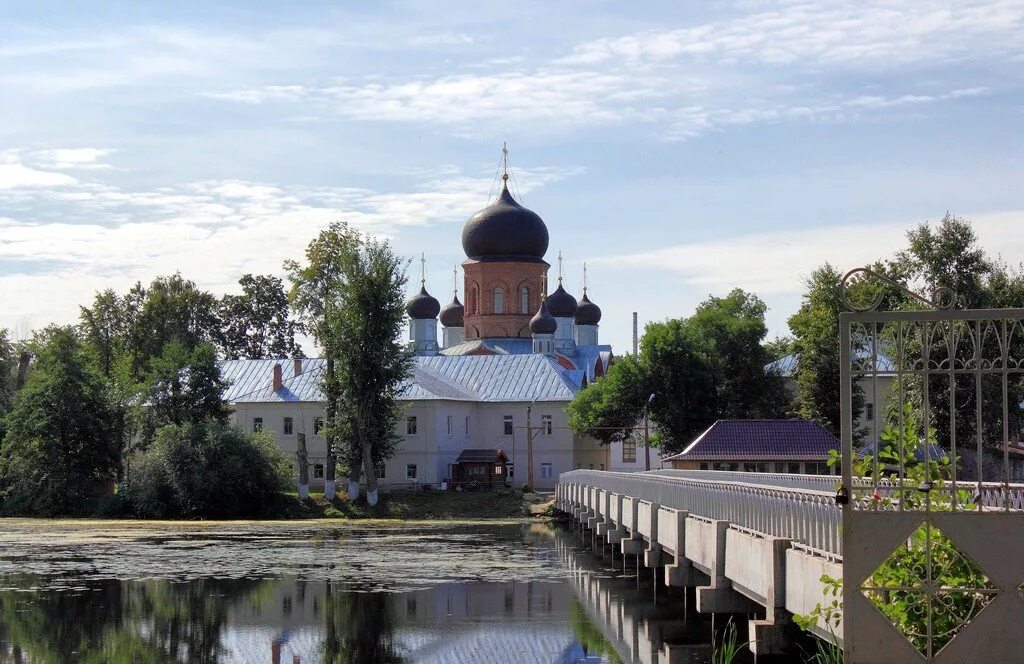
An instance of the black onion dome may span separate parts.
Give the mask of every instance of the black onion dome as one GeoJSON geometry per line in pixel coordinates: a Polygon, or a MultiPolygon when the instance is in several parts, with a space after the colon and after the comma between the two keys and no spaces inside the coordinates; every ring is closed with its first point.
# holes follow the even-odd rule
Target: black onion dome
{"type": "Polygon", "coordinates": [[[585,290],[583,296],[576,309],[575,316],[575,323],[578,325],[597,325],[601,318],[602,313],[599,307],[589,300],[585,290]]]}
{"type": "Polygon", "coordinates": [[[542,259],[548,248],[549,236],[546,226],[540,216],[519,204],[509,192],[506,184],[497,200],[472,216],[465,224],[462,235],[462,243],[466,255],[472,259],[505,258],[523,258],[542,259]]]}
{"type": "Polygon", "coordinates": [[[577,302],[575,298],[564,290],[563,286],[559,284],[558,288],[547,298],[548,308],[552,316],[557,317],[572,317],[576,314],[577,302]]]}
{"type": "Polygon", "coordinates": [[[429,319],[436,318],[440,310],[440,305],[437,299],[430,295],[423,285],[420,292],[408,301],[406,305],[406,311],[410,318],[415,319],[429,319]]]}
{"type": "Polygon", "coordinates": [[[455,294],[452,302],[447,305],[441,310],[440,317],[440,321],[444,327],[464,327],[464,307],[455,294]]]}
{"type": "Polygon", "coordinates": [[[539,310],[531,320],[529,324],[530,329],[533,334],[554,334],[557,328],[557,322],[549,311],[546,300],[543,301],[539,310]]]}

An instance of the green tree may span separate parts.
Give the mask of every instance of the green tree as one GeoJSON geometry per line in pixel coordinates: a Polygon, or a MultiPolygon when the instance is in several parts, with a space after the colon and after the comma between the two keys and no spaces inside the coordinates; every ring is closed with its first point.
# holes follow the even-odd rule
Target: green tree
{"type": "Polygon", "coordinates": [[[246,274],[239,281],[242,291],[242,295],[224,295],[219,304],[219,314],[221,322],[217,344],[227,359],[301,357],[302,351],[294,338],[300,327],[289,316],[289,306],[283,283],[279,278],[267,275],[246,274]]]}
{"type": "Polygon", "coordinates": [[[404,262],[394,254],[387,242],[364,236],[342,223],[334,223],[312,242],[307,250],[308,265],[304,267],[291,263],[287,266],[293,282],[292,299],[327,354],[330,367],[324,378],[328,425],[337,438],[350,474],[350,495],[358,491],[359,474],[365,472],[369,502],[374,505],[377,497],[376,464],[389,457],[398,441],[397,426],[401,413],[397,399],[402,384],[411,371],[411,353],[400,340],[405,318],[403,293],[406,282],[404,262]]]}
{"type": "Polygon", "coordinates": [[[613,364],[605,377],[580,392],[568,408],[570,424],[578,434],[588,434],[605,443],[626,437],[641,420],[647,406],[664,449],[669,452],[678,451],[719,418],[782,417],[789,403],[780,377],[766,372],[764,367],[771,359],[762,343],[767,331],[764,321],[765,304],[754,295],[736,288],[724,298],[710,297],[699,305],[692,317],[649,324],[645,329],[638,358],[622,358],[613,364]]]}
{"type": "Polygon", "coordinates": [[[136,371],[144,370],[149,360],[162,354],[165,346],[174,340],[190,350],[204,342],[214,341],[218,333],[219,321],[217,314],[217,302],[213,295],[198,288],[195,283],[177,274],[156,278],[145,293],[145,300],[138,315],[137,328],[137,337],[139,348],[136,371]]]}
{"type": "Polygon", "coordinates": [[[0,328],[0,440],[2,440],[4,430],[3,417],[11,408],[15,392],[15,384],[17,379],[18,363],[18,354],[8,338],[7,329],[0,328]]]}
{"type": "Polygon", "coordinates": [[[8,506],[16,510],[47,514],[63,514],[80,512],[106,482],[113,480],[120,466],[119,446],[112,433],[111,411],[102,375],[92,366],[84,347],[72,328],[48,328],[38,339],[35,364],[23,389],[16,394],[12,408],[6,418],[6,430],[0,449],[0,482],[8,506]]]}
{"type": "Polygon", "coordinates": [[[203,422],[207,420],[225,420],[229,412],[223,396],[227,386],[221,376],[215,349],[212,344],[202,343],[190,350],[178,341],[172,341],[165,346],[161,355],[151,360],[149,370],[145,377],[145,383],[148,387],[144,411],[147,431],[154,431],[161,426],[203,422]]]}
{"type": "MultiPolygon", "coordinates": [[[[806,283],[807,289],[799,310],[789,318],[789,326],[795,336],[795,346],[798,357],[795,375],[798,397],[797,413],[802,417],[817,421],[838,436],[840,429],[840,369],[839,314],[846,309],[842,294],[841,275],[834,267],[827,263],[814,271],[806,283]]],[[[853,411],[858,414],[863,408],[864,400],[863,390],[859,384],[853,383],[853,411]]]]}
{"type": "Polygon", "coordinates": [[[166,426],[158,430],[153,444],[133,460],[133,469],[126,488],[126,493],[131,510],[140,517],[200,516],[215,517],[258,516],[265,513],[286,487],[291,466],[270,435],[262,432],[247,434],[223,421],[209,420],[166,426]]]}

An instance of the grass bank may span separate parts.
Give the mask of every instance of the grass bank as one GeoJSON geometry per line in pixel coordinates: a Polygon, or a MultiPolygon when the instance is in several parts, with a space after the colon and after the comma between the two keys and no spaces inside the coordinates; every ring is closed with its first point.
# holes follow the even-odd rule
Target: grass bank
{"type": "Polygon", "coordinates": [[[312,494],[307,500],[299,500],[297,494],[284,494],[275,506],[274,514],[267,514],[266,518],[302,519],[307,518],[432,520],[503,519],[537,516],[546,516],[546,504],[527,500],[520,491],[505,490],[492,492],[402,492],[382,493],[377,505],[370,507],[362,501],[352,502],[341,496],[332,501],[327,501],[322,494],[312,494]]]}

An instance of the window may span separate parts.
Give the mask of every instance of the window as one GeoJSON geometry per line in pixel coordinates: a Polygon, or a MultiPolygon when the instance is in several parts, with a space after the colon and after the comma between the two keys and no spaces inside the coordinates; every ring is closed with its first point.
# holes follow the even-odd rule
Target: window
{"type": "Polygon", "coordinates": [[[495,475],[499,476],[504,474],[504,466],[498,464],[494,466],[495,475]]]}
{"type": "Polygon", "coordinates": [[[453,417],[450,415],[448,415],[446,420],[447,430],[447,434],[450,438],[453,433],[453,417]]]}
{"type": "Polygon", "coordinates": [[[470,434],[470,417],[466,415],[465,420],[465,435],[468,437],[470,434]]]}
{"type": "Polygon", "coordinates": [[[321,435],[323,428],[324,421],[322,417],[314,417],[314,425],[313,427],[314,431],[314,435],[321,435]]]}
{"type": "Polygon", "coordinates": [[[417,480],[417,464],[408,464],[406,467],[406,479],[411,480],[417,480]]]}
{"type": "Polygon", "coordinates": [[[263,419],[259,417],[255,417],[257,418],[253,418],[253,432],[260,432],[263,428],[263,419]]]}
{"type": "Polygon", "coordinates": [[[294,431],[294,425],[292,417],[285,417],[283,420],[283,434],[287,436],[293,435],[294,431]]]}
{"type": "Polygon", "coordinates": [[[706,462],[701,462],[699,468],[701,470],[708,470],[709,468],[708,463],[706,462]]]}
{"type": "Polygon", "coordinates": [[[513,435],[514,430],[513,421],[513,416],[507,415],[503,417],[503,427],[504,435],[513,435]]]}
{"type": "Polygon", "coordinates": [[[520,288],[520,313],[530,313],[529,298],[530,291],[528,287],[524,286],[520,288]]]}
{"type": "Polygon", "coordinates": [[[804,465],[806,474],[826,475],[830,474],[830,468],[826,463],[816,462],[806,462],[804,465]]]}
{"type": "Polygon", "coordinates": [[[552,478],[553,473],[552,464],[550,463],[541,463],[541,479],[548,479],[552,478]]]}
{"type": "Polygon", "coordinates": [[[542,431],[544,435],[552,435],[552,417],[549,415],[543,415],[541,419],[541,425],[542,431]]]}
{"type": "Polygon", "coordinates": [[[494,288],[493,295],[493,314],[504,314],[504,290],[501,286],[494,288]]]}
{"type": "Polygon", "coordinates": [[[477,290],[474,286],[470,291],[467,299],[466,312],[469,315],[475,315],[477,312],[477,290]]]}
{"type": "Polygon", "coordinates": [[[797,462],[790,462],[786,464],[787,466],[786,472],[796,474],[800,474],[800,464],[797,462]]]}
{"type": "Polygon", "coordinates": [[[315,479],[320,479],[324,478],[324,474],[325,466],[322,464],[315,464],[313,467],[313,475],[315,479]]]}
{"type": "Polygon", "coordinates": [[[376,479],[386,479],[386,466],[383,462],[375,466],[376,479]]]}
{"type": "Polygon", "coordinates": [[[417,435],[417,416],[408,416],[407,419],[407,435],[417,435]]]}
{"type": "Polygon", "coordinates": [[[865,404],[865,419],[868,421],[873,421],[874,417],[874,404],[869,402],[865,404]]]}
{"type": "Polygon", "coordinates": [[[622,463],[635,463],[637,458],[636,441],[632,437],[627,439],[622,442],[622,463]]]}

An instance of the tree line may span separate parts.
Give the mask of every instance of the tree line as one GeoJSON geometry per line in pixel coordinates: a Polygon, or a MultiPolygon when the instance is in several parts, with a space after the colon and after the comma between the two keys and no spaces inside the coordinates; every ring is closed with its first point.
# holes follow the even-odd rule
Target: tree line
{"type": "MultiPolygon", "coordinates": [[[[840,427],[840,369],[839,314],[846,309],[841,282],[843,272],[827,262],[807,276],[800,307],[788,320],[790,335],[768,340],[763,300],[738,288],[724,297],[709,297],[688,317],[650,323],[645,328],[638,354],[619,357],[602,379],[583,389],[569,407],[569,422],[578,434],[590,434],[605,442],[633,437],[645,414],[657,425],[651,441],[668,453],[679,452],[718,419],[800,417],[817,421],[838,436],[840,427]],[[770,366],[773,361],[788,355],[795,356],[794,392],[788,390],[782,377],[770,366]]],[[[906,232],[906,246],[866,267],[916,291],[929,294],[946,287],[957,294],[957,308],[1007,308],[1024,306],[1024,270],[984,251],[970,222],[949,214],[935,224],[922,223],[906,232]]],[[[856,300],[881,297],[881,309],[900,310],[921,307],[913,298],[869,279],[858,279],[851,284],[850,297],[856,300]]],[[[933,389],[930,401],[940,440],[947,434],[950,407],[946,390],[933,389]]],[[[984,393],[986,415],[997,412],[1001,394],[990,386],[984,393]]],[[[1017,378],[1010,383],[1010,404],[1024,403],[1024,382],[1017,378]]],[[[865,405],[863,385],[853,384],[853,411],[861,414],[865,405]]],[[[1024,425],[1017,409],[1011,409],[1011,434],[1019,436],[1024,425]]],[[[904,384],[909,399],[919,398],[921,385],[904,384]]],[[[1002,428],[999,417],[986,417],[986,427],[995,430],[1002,428]]],[[[966,427],[973,421],[973,414],[964,412],[956,420],[966,427]]],[[[868,430],[854,431],[858,442],[867,442],[868,430]]],[[[974,408],[972,400],[961,397],[959,409],[974,408]]]]}
{"type": "Polygon", "coordinates": [[[302,357],[296,334],[308,330],[330,360],[322,388],[326,396],[329,478],[333,481],[338,460],[356,486],[364,474],[373,500],[377,499],[374,467],[394,452],[398,386],[409,371],[409,354],[400,341],[406,264],[395,256],[387,242],[366,237],[342,223],[334,223],[310,243],[303,261],[287,261],[288,284],[276,276],[247,274],[238,281],[241,293],[217,297],[179,274],[158,277],[145,287],[139,282],[122,295],[112,290],[99,291],[88,306],[81,306],[79,324],[48,327],[17,343],[0,329],[0,511],[11,513],[72,514],[108,509],[144,516],[259,514],[291,483],[291,466],[269,435],[232,428],[219,363],[222,359],[302,357]],[[110,497],[110,486],[117,484],[117,496],[110,497]]]}

